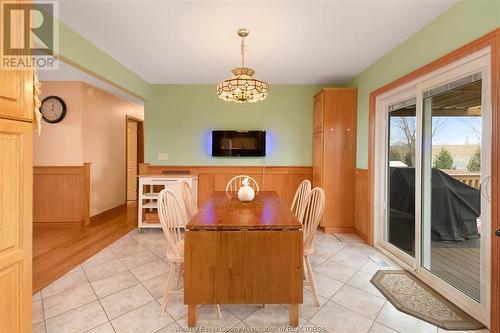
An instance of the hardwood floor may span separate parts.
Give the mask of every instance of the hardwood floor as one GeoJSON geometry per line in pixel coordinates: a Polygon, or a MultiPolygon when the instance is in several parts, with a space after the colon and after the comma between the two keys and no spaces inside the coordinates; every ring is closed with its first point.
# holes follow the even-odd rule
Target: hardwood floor
{"type": "Polygon", "coordinates": [[[137,206],[135,203],[127,206],[121,206],[92,218],[90,224],[83,229],[78,228],[50,227],[34,227],[33,232],[33,293],[35,293],[106,247],[133,229],[137,226],[137,206]]]}

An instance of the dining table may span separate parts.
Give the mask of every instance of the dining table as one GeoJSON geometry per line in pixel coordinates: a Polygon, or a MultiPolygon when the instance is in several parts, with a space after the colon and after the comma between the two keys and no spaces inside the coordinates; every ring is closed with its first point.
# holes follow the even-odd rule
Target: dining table
{"type": "Polygon", "coordinates": [[[295,327],[299,325],[298,305],[303,303],[303,234],[302,225],[275,191],[259,191],[251,202],[241,202],[234,193],[224,192],[214,192],[187,224],[185,234],[184,302],[188,307],[188,327],[197,327],[197,306],[204,304],[289,304],[289,324],[295,327]]]}

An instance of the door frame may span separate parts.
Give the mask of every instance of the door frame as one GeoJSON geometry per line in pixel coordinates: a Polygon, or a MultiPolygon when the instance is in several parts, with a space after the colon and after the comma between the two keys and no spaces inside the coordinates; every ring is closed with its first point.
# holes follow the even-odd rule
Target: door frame
{"type": "Polygon", "coordinates": [[[500,194],[500,178],[498,172],[500,168],[500,92],[500,27],[491,32],[412,72],[381,87],[371,92],[369,98],[369,128],[368,167],[368,190],[370,194],[368,203],[369,211],[369,225],[367,239],[369,244],[374,245],[376,232],[374,223],[377,195],[375,188],[376,175],[374,166],[376,159],[375,150],[376,138],[380,131],[376,127],[377,97],[390,91],[408,84],[418,78],[437,70],[489,46],[491,54],[490,72],[491,92],[492,139],[491,146],[492,150],[491,161],[491,226],[490,231],[491,255],[490,326],[491,332],[500,332],[500,264],[500,238],[495,236],[495,231],[500,228],[500,202],[497,198],[500,194]]]}
{"type": "MultiPolygon", "coordinates": [[[[377,128],[384,128],[378,132],[375,146],[377,159],[374,166],[376,175],[375,182],[375,190],[377,194],[375,204],[375,224],[378,232],[374,240],[377,248],[381,248],[404,263],[404,267],[482,322],[488,326],[490,319],[490,315],[487,311],[490,305],[490,294],[483,293],[490,290],[490,229],[482,236],[481,247],[481,272],[485,273],[481,278],[481,303],[477,302],[450,284],[444,281],[423,267],[422,260],[422,230],[421,200],[422,196],[421,188],[422,180],[422,112],[423,92],[430,89],[479,72],[482,74],[483,82],[483,119],[485,119],[483,135],[487,139],[482,146],[490,152],[491,126],[490,84],[491,60],[489,46],[446,66],[422,76],[410,82],[406,85],[387,92],[377,97],[377,128]],[[388,124],[388,106],[416,97],[416,127],[415,176],[415,258],[398,249],[384,239],[384,229],[386,221],[387,183],[388,148],[387,144],[388,124]]],[[[489,208],[484,219],[485,227],[489,228],[490,219],[489,208]]],[[[485,174],[487,175],[491,173],[488,167],[485,174]]],[[[489,158],[487,165],[492,166],[489,158]]]]}
{"type": "MultiPolygon", "coordinates": [[[[126,115],[125,118],[125,176],[125,199],[126,203],[128,202],[127,198],[128,188],[128,179],[127,174],[128,168],[127,164],[128,144],[128,122],[137,122],[137,132],[138,136],[137,145],[137,172],[139,175],[139,165],[144,163],[144,120],[128,115],[126,115]]],[[[137,196],[138,194],[138,187],[137,189],[137,196]]]]}

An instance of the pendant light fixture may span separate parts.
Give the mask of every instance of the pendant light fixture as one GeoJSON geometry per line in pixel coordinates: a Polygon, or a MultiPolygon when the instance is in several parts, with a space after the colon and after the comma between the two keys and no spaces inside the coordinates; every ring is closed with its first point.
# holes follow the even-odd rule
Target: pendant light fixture
{"type": "Polygon", "coordinates": [[[245,67],[245,62],[244,45],[245,39],[249,34],[249,30],[240,27],[237,32],[238,36],[241,37],[241,67],[235,68],[231,70],[233,77],[222,82],[217,86],[217,95],[221,100],[239,103],[252,103],[264,100],[268,94],[268,85],[266,82],[255,79],[253,75],[255,71],[251,68],[245,67]]]}

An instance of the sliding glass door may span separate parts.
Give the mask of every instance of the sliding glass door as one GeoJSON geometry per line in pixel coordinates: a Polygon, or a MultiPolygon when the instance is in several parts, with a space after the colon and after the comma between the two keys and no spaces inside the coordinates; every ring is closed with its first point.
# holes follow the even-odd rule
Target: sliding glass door
{"type": "Polygon", "coordinates": [[[377,137],[376,151],[381,154],[376,155],[376,207],[380,207],[375,213],[379,226],[377,246],[399,261],[421,279],[485,323],[489,322],[489,255],[490,195],[489,184],[491,172],[491,130],[489,64],[489,54],[486,53],[424,77],[377,101],[377,127],[386,129],[377,137]]]}

